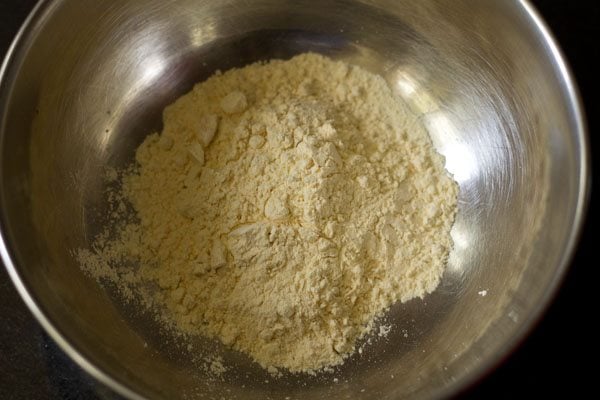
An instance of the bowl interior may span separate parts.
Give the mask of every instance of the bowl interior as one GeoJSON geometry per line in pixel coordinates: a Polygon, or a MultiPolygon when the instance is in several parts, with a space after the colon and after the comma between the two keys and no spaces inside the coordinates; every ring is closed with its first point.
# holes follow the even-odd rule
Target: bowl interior
{"type": "Polygon", "coordinates": [[[265,0],[216,2],[185,0],[166,2],[157,0],[103,1],[65,0],[41,3],[10,59],[0,91],[2,231],[10,272],[36,314],[68,352],[93,374],[127,395],[174,398],[186,396],[253,399],[430,397],[455,391],[505,354],[536,318],[560,278],[580,216],[585,174],[580,122],[563,65],[522,2],[438,1],[345,1],[325,2],[265,0]],[[177,345],[146,315],[118,299],[109,286],[103,289],[81,272],[72,250],[89,246],[102,225],[106,206],[104,172],[107,166],[121,168],[132,162],[135,149],[148,134],[161,129],[161,109],[216,71],[274,58],[286,59],[309,50],[362,66],[385,77],[396,94],[419,116],[460,187],[459,212],[452,234],[455,244],[441,286],[427,298],[393,306],[385,320],[394,326],[387,338],[372,337],[363,354],[356,354],[333,373],[315,376],[289,375],[274,379],[244,356],[225,349],[216,342],[199,339],[189,348],[177,345]],[[229,369],[218,379],[202,366],[214,354],[222,354],[229,369]]]}

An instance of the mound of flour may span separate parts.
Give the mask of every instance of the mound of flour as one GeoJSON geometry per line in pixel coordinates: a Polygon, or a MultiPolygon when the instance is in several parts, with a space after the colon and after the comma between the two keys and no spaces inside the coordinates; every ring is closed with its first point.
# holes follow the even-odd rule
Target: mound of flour
{"type": "Polygon", "coordinates": [[[449,233],[456,212],[457,186],[445,171],[443,158],[435,152],[428,136],[391,91],[383,79],[360,68],[313,54],[302,54],[290,60],[256,64],[214,75],[164,110],[164,132],[149,135],[137,150],[135,170],[122,176],[122,197],[133,205],[138,221],[121,224],[115,239],[99,236],[92,249],[78,251],[82,268],[97,278],[113,280],[125,293],[147,294],[145,303],[162,311],[164,317],[183,333],[212,336],[248,355],[265,368],[310,372],[342,363],[354,350],[356,341],[373,328],[373,321],[395,302],[421,297],[433,291],[439,283],[452,242],[449,233]],[[142,288],[153,284],[158,288],[148,295],[142,288]]]}

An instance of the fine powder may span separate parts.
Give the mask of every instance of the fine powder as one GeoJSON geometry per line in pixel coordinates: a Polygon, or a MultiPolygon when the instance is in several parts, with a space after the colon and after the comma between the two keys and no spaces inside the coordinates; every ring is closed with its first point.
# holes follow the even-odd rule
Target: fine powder
{"type": "Polygon", "coordinates": [[[271,373],[281,367],[293,372],[311,372],[342,363],[354,351],[357,340],[373,330],[376,319],[398,300],[402,302],[431,293],[440,281],[452,242],[449,233],[456,213],[457,186],[444,169],[444,158],[435,152],[427,134],[382,78],[357,67],[314,54],[303,54],[286,61],[258,63],[214,75],[164,110],[164,132],[149,135],[136,151],[136,167],[123,174],[121,197],[133,205],[137,221],[121,224],[115,238],[109,240],[106,233],[97,238],[91,250],[79,250],[78,257],[83,269],[97,278],[112,281],[126,293],[150,296],[145,300],[181,333],[206,335],[247,354],[271,373]],[[147,295],[146,287],[156,287],[147,295]]]}

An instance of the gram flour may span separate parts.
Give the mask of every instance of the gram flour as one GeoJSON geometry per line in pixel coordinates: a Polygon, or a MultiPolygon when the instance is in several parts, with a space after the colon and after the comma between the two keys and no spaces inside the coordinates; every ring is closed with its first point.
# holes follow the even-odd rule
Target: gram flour
{"type": "Polygon", "coordinates": [[[313,54],[302,54],[288,61],[272,61],[216,74],[164,110],[164,131],[148,136],[136,152],[136,168],[122,177],[122,197],[134,206],[137,221],[121,224],[116,239],[98,238],[91,250],[79,250],[79,259],[84,269],[97,278],[109,278],[126,292],[145,293],[141,287],[156,286],[145,302],[161,312],[163,316],[182,333],[207,335],[251,356],[257,363],[273,372],[280,367],[293,372],[311,372],[342,363],[354,351],[357,340],[373,329],[375,319],[396,302],[425,296],[437,287],[452,243],[449,232],[456,212],[457,186],[445,171],[443,158],[434,151],[429,137],[381,78],[360,68],[313,54]],[[127,267],[123,260],[135,261],[140,267],[127,267]]]}

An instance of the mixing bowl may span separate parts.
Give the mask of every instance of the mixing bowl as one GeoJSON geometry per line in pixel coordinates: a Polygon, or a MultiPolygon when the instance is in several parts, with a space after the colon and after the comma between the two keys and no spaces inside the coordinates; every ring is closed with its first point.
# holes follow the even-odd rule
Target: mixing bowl
{"type": "Polygon", "coordinates": [[[20,32],[4,64],[0,86],[1,256],[23,299],[49,334],[83,369],[118,392],[130,398],[337,399],[349,398],[366,399],[429,398],[451,395],[483,375],[517,344],[544,310],[561,279],[574,246],[585,203],[587,175],[586,143],[580,106],[574,84],[559,50],[531,5],[524,1],[440,0],[422,1],[378,0],[293,1],[289,0],[127,0],[41,0],[20,32]],[[426,126],[438,151],[446,157],[446,165],[460,186],[458,215],[452,231],[454,245],[442,283],[432,295],[392,307],[386,321],[394,326],[387,338],[371,337],[362,354],[356,354],[332,373],[272,377],[244,356],[200,337],[189,348],[180,346],[132,303],[121,302],[110,285],[103,288],[82,273],[72,251],[89,246],[101,227],[106,206],[104,168],[121,168],[132,162],[135,149],[147,134],[161,129],[161,109],[218,69],[224,70],[260,60],[287,58],[309,50],[357,64],[382,76],[426,126]],[[196,359],[212,354],[221,354],[228,370],[217,378],[196,359]]]}

